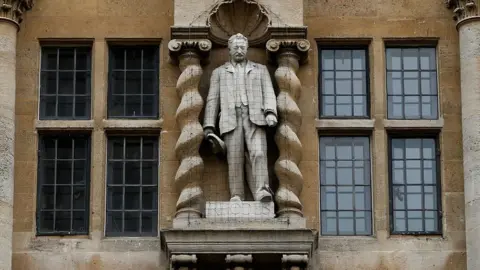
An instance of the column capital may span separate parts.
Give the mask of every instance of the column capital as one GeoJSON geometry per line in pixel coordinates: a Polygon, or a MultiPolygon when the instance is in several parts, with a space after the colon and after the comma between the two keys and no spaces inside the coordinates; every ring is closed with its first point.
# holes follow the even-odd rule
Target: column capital
{"type": "Polygon", "coordinates": [[[270,39],[266,44],[267,53],[269,57],[269,60],[275,62],[275,55],[284,53],[285,52],[289,52],[293,53],[297,56],[300,63],[305,63],[308,58],[308,53],[311,47],[310,42],[306,39],[270,39]]]}
{"type": "Polygon", "coordinates": [[[20,23],[22,22],[24,13],[32,8],[34,4],[34,0],[0,0],[0,20],[5,20],[10,21],[14,23],[19,27],[20,23]]]}
{"type": "Polygon", "coordinates": [[[457,23],[457,28],[462,23],[468,20],[475,19],[480,19],[479,15],[479,0],[445,0],[446,7],[452,10],[454,14],[453,17],[457,23]]]}
{"type": "Polygon", "coordinates": [[[208,57],[210,52],[212,48],[212,42],[207,39],[172,39],[168,44],[169,53],[171,58],[173,62],[178,63],[179,57],[185,54],[191,54],[191,56],[196,55],[201,58],[201,62],[203,63],[207,62],[208,57]]]}

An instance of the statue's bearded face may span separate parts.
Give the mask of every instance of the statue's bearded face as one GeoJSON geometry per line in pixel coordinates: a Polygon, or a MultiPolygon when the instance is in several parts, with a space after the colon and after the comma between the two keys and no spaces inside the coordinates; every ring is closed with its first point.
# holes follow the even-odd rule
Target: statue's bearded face
{"type": "Polygon", "coordinates": [[[241,62],[245,60],[246,58],[247,51],[248,47],[248,45],[246,41],[242,39],[236,39],[231,42],[231,43],[229,47],[230,57],[236,62],[241,62]]]}

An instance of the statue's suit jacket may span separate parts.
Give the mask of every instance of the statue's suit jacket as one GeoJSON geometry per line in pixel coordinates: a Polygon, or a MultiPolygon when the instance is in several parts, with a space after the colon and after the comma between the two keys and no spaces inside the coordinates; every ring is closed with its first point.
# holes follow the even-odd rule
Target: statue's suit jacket
{"type": "MultiPolygon", "coordinates": [[[[204,128],[210,127],[215,128],[216,119],[220,108],[220,115],[219,124],[220,134],[224,134],[235,129],[237,124],[235,104],[235,86],[236,84],[234,75],[235,69],[232,63],[228,62],[213,71],[211,78],[209,91],[206,102],[204,121],[204,128]]],[[[267,113],[272,113],[277,117],[277,109],[276,98],[269,73],[266,66],[249,61],[245,65],[246,94],[247,94],[250,121],[259,126],[263,126],[267,125],[265,118],[267,113]]]]}

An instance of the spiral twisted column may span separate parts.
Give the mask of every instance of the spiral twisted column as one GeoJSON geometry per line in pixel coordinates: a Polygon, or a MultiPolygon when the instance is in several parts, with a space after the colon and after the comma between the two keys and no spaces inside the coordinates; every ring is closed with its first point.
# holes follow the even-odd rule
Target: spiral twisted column
{"type": "Polygon", "coordinates": [[[275,164],[275,172],[279,180],[279,187],[276,193],[275,198],[279,208],[278,213],[279,216],[293,217],[303,217],[303,207],[300,201],[299,196],[303,187],[303,177],[298,165],[302,157],[302,145],[298,137],[297,133],[302,123],[302,114],[297,102],[301,92],[302,86],[300,81],[296,74],[300,65],[307,60],[310,47],[308,40],[302,39],[294,39],[282,40],[272,39],[267,42],[267,51],[272,60],[276,62],[278,66],[275,72],[275,78],[280,91],[277,97],[277,101],[279,121],[278,128],[274,138],[279,150],[279,157],[275,164]]]}
{"type": "Polygon", "coordinates": [[[181,129],[181,133],[175,147],[177,158],[181,161],[175,177],[175,185],[180,193],[176,206],[176,218],[201,218],[204,206],[204,198],[201,183],[204,168],[204,164],[199,152],[200,145],[203,139],[203,130],[199,120],[199,116],[204,104],[203,100],[199,92],[199,83],[203,72],[202,63],[207,58],[213,44],[207,39],[201,39],[199,40],[171,40],[168,45],[171,58],[179,67],[182,72],[178,79],[176,89],[181,100],[176,113],[176,119],[181,129]]]}

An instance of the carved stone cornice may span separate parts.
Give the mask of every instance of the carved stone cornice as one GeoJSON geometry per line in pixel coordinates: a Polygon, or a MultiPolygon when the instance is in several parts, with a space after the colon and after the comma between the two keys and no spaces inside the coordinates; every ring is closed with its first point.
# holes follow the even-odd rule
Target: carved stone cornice
{"type": "Polygon", "coordinates": [[[208,57],[210,52],[212,48],[212,42],[207,39],[173,39],[168,43],[168,47],[171,59],[173,63],[178,64],[179,58],[181,56],[192,54],[198,55],[203,65],[208,61],[208,57]]]}
{"type": "Polygon", "coordinates": [[[287,53],[291,53],[299,59],[300,64],[304,64],[308,59],[308,53],[310,49],[310,42],[306,39],[270,39],[266,45],[268,57],[271,62],[276,62],[277,60],[278,54],[287,53]]]}
{"type": "Polygon", "coordinates": [[[480,1],[478,0],[446,0],[446,6],[454,12],[454,18],[457,22],[459,24],[464,21],[470,19],[475,18],[479,18],[479,9],[480,1]]]}
{"type": "Polygon", "coordinates": [[[23,19],[23,14],[32,8],[34,4],[34,0],[0,0],[0,20],[6,20],[11,21],[19,26],[23,19]]]}

